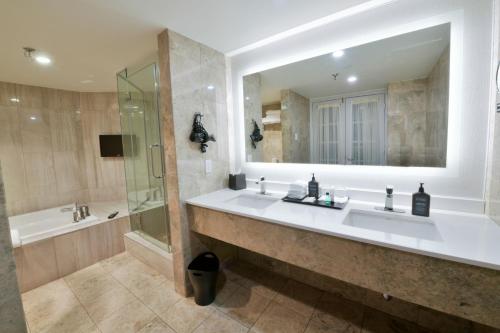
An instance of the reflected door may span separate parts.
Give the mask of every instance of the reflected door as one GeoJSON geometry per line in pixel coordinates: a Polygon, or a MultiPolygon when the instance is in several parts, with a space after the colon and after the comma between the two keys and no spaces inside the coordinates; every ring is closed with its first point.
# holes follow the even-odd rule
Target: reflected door
{"type": "Polygon", "coordinates": [[[345,106],[346,110],[346,163],[357,165],[385,165],[385,113],[384,94],[377,94],[365,96],[346,98],[345,106]]]}
{"type": "Polygon", "coordinates": [[[311,115],[311,154],[311,159],[314,163],[325,164],[345,164],[345,136],[344,132],[345,126],[345,114],[343,111],[343,105],[341,99],[337,99],[324,102],[314,103],[311,115]]]}
{"type": "Polygon", "coordinates": [[[362,96],[341,98],[319,102],[312,103],[310,123],[311,143],[311,162],[321,164],[386,165],[385,146],[385,94],[374,94],[362,96]]]}

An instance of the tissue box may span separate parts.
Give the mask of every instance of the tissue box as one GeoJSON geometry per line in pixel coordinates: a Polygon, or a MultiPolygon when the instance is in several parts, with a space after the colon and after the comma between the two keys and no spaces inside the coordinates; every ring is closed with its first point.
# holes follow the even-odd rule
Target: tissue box
{"type": "Polygon", "coordinates": [[[238,190],[245,189],[246,187],[246,178],[245,174],[230,174],[229,177],[229,188],[233,190],[238,190]]]}

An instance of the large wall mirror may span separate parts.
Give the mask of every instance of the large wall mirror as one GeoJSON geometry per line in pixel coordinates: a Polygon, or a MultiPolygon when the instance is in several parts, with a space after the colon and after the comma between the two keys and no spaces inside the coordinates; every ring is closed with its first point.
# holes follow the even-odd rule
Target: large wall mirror
{"type": "Polygon", "coordinates": [[[450,45],[450,24],[443,24],[308,59],[244,76],[243,87],[246,161],[253,162],[334,164],[439,167],[446,167],[448,119],[450,45]]]}

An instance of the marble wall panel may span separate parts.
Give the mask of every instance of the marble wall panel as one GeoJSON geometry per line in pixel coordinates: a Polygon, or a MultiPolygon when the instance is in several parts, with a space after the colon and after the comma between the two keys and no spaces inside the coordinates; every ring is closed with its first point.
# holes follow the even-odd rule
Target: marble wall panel
{"type": "Polygon", "coordinates": [[[84,93],[0,82],[0,121],[2,128],[0,135],[0,159],[4,165],[5,183],[7,194],[7,209],[9,216],[20,214],[75,202],[126,199],[123,159],[106,159],[99,156],[98,134],[120,133],[120,117],[115,93],[84,93]]]}
{"type": "Polygon", "coordinates": [[[426,133],[426,126],[427,78],[400,82],[393,82],[388,85],[387,126],[388,135],[387,150],[387,164],[397,166],[424,166],[426,162],[426,151],[425,147],[426,133]]]}
{"type": "Polygon", "coordinates": [[[185,204],[185,199],[226,187],[229,169],[229,154],[227,138],[227,125],[228,127],[226,92],[226,60],[223,54],[172,31],[166,30],[158,36],[160,66],[160,83],[161,111],[163,122],[163,136],[165,147],[165,157],[166,173],[165,186],[167,193],[173,256],[175,286],[179,293],[186,295],[191,291],[185,269],[193,257],[206,248],[198,239],[189,232],[188,219],[185,204]],[[203,123],[206,130],[216,138],[217,142],[209,142],[206,154],[200,152],[199,145],[188,141],[195,112],[203,113],[203,123]],[[212,162],[212,172],[206,175],[205,166],[206,159],[212,162]]]}
{"type": "Polygon", "coordinates": [[[7,216],[4,188],[0,169],[0,331],[5,332],[22,333],[26,332],[26,325],[24,317],[24,313],[20,295],[16,273],[16,267],[14,254],[12,248],[10,233],[10,229],[7,216]]]}
{"type": "Polygon", "coordinates": [[[417,166],[446,167],[447,133],[449,82],[449,47],[447,47],[434,66],[427,78],[389,83],[388,88],[387,119],[387,164],[395,166],[417,166]]]}
{"type": "Polygon", "coordinates": [[[500,271],[493,270],[405,252],[282,226],[193,206],[189,206],[192,216],[191,229],[196,232],[302,268],[381,293],[388,293],[402,300],[494,327],[500,328],[500,271]]]}
{"type": "Polygon", "coordinates": [[[282,139],[282,132],[273,130],[266,130],[263,132],[264,137],[263,144],[262,143],[263,149],[263,157],[262,162],[283,162],[283,153],[282,146],[283,148],[282,139]]]}
{"type": "Polygon", "coordinates": [[[283,162],[288,163],[309,163],[310,159],[310,108],[310,103],[308,99],[298,94],[291,90],[281,90],[281,118],[282,140],[282,146],[283,162]]]}
{"type": "Polygon", "coordinates": [[[106,157],[107,158],[100,157],[99,138],[100,134],[121,134],[119,109],[118,108],[118,101],[116,93],[80,93],[81,104],[80,106],[82,121],[83,144],[90,201],[126,200],[124,158],[106,157]]]}
{"type": "Polygon", "coordinates": [[[446,164],[448,117],[449,91],[449,78],[450,56],[449,45],[443,52],[438,61],[433,68],[428,77],[427,98],[426,129],[427,129],[425,147],[426,145],[426,164],[445,168],[446,164]]]}

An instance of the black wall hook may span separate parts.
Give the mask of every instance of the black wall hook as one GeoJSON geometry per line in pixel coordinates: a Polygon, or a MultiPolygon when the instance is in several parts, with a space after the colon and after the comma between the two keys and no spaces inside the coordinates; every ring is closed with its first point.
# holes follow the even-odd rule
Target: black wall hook
{"type": "Polygon", "coordinates": [[[189,138],[191,142],[200,143],[200,152],[205,153],[208,146],[206,143],[210,141],[216,142],[214,135],[209,135],[207,131],[204,128],[201,119],[204,116],[200,113],[195,113],[192,127],[192,131],[189,138]]]}

